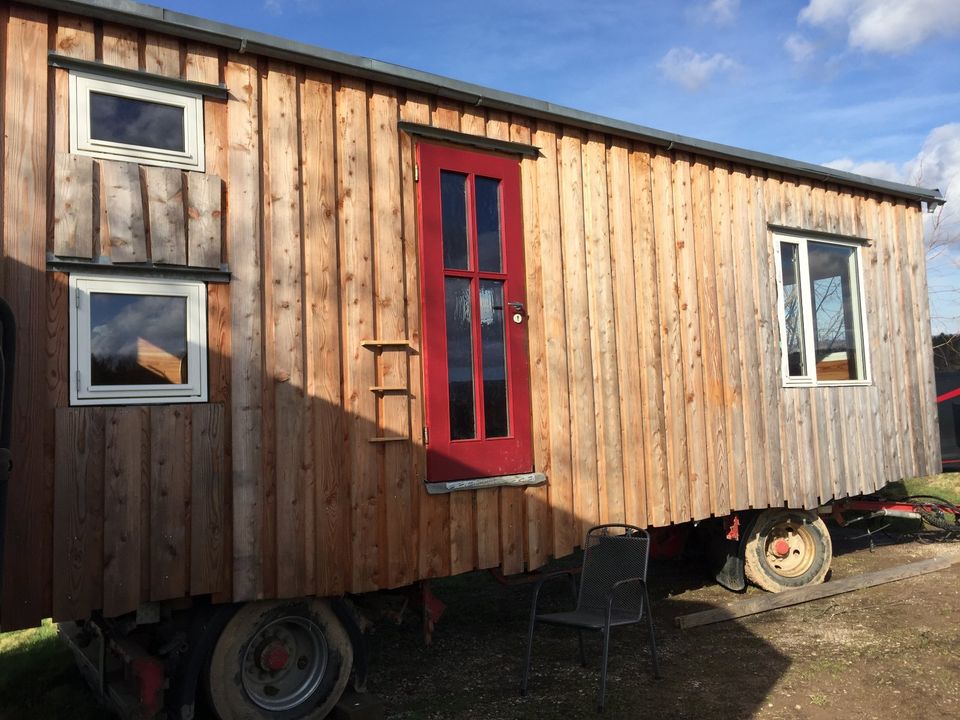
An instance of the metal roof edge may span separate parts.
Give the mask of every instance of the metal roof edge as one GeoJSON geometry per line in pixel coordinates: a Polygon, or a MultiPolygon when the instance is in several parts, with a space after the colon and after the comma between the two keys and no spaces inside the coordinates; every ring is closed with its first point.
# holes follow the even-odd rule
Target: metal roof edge
{"type": "Polygon", "coordinates": [[[238,52],[247,52],[393,84],[409,89],[431,93],[477,106],[522,113],[540,119],[577,125],[585,129],[616,134],[671,149],[684,150],[720,159],[787,173],[825,182],[832,182],[878,193],[887,193],[936,206],[946,202],[939,189],[931,189],[869,177],[814,164],[658,130],[637,124],[611,118],[394,64],[332,50],[128,0],[17,0],[25,4],[97,18],[213,44],[238,52]]]}

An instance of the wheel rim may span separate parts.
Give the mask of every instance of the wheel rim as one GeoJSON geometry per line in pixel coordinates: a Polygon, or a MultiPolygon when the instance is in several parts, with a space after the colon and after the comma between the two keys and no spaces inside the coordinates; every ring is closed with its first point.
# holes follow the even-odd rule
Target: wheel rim
{"type": "Polygon", "coordinates": [[[274,621],[263,627],[249,642],[244,653],[241,677],[244,690],[252,701],[264,710],[276,712],[294,708],[306,701],[318,688],[326,672],[328,649],[326,639],[321,629],[308,618],[289,616],[274,621]]]}
{"type": "Polygon", "coordinates": [[[775,524],[770,530],[767,536],[764,553],[767,565],[778,575],[788,578],[794,578],[802,575],[810,569],[816,556],[816,540],[807,526],[788,517],[775,524]]]}

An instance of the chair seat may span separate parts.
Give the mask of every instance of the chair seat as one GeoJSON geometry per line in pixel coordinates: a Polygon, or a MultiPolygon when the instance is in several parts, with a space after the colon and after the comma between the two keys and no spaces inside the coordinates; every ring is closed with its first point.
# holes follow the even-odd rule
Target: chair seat
{"type": "MultiPolygon", "coordinates": [[[[550,624],[601,630],[605,626],[606,614],[604,610],[582,609],[568,612],[537,614],[536,618],[538,622],[550,624]]],[[[639,622],[641,617],[634,613],[614,610],[611,615],[611,627],[632,624],[639,622]]]]}

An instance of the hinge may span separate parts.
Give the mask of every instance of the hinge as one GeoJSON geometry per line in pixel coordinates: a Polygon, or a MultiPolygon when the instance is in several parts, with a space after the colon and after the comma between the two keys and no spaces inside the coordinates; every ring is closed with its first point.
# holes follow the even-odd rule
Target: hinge
{"type": "Polygon", "coordinates": [[[429,431],[427,426],[423,426],[423,437],[424,445],[428,445],[429,443],[429,431]]]}
{"type": "Polygon", "coordinates": [[[76,384],[78,388],[80,387],[81,383],[81,372],[80,370],[76,370],[76,384]]]}
{"type": "Polygon", "coordinates": [[[414,180],[415,182],[419,182],[419,167],[418,163],[415,163],[414,168],[414,180]]]}
{"type": "Polygon", "coordinates": [[[81,304],[80,292],[75,292],[75,307],[80,310],[81,304]]]}

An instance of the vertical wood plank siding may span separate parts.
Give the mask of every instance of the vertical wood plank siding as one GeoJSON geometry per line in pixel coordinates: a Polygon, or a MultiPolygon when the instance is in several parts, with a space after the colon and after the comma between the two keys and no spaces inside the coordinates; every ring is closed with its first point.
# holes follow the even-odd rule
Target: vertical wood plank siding
{"type": "Polygon", "coordinates": [[[324,595],[399,586],[416,580],[496,565],[511,573],[572,551],[589,525],[608,520],[660,526],[771,505],[811,507],[830,498],[874,490],[888,481],[936,470],[939,458],[920,207],[905,201],[480,107],[105,23],[12,5],[0,8],[2,155],[2,293],[15,309],[20,331],[14,422],[14,470],[7,517],[2,612],[3,629],[27,626],[50,614],[59,619],[130,612],[143,602],[210,593],[218,600],[324,595]],[[398,120],[535,145],[540,155],[517,160],[522,190],[535,465],[549,480],[545,486],[430,495],[425,492],[415,138],[397,129],[398,120]],[[231,267],[231,282],[208,288],[210,403],[202,406],[68,408],[66,276],[45,271],[46,250],[67,256],[231,267]],[[228,86],[227,100],[205,99],[206,176],[76,158],[67,153],[68,71],[47,69],[47,48],[80,58],[228,86]],[[860,387],[782,388],[775,259],[770,224],[868,238],[861,252],[873,384],[860,387]],[[370,339],[409,340],[410,352],[362,347],[370,339]]]}

